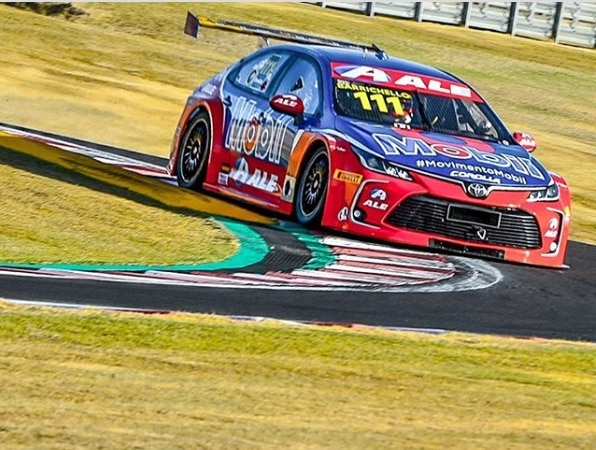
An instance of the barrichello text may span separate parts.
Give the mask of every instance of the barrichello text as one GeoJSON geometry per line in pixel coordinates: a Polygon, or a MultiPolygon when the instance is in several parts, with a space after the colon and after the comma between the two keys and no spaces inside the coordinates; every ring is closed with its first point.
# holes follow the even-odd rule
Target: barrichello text
{"type": "Polygon", "coordinates": [[[460,173],[465,172],[467,178],[500,184],[500,179],[519,184],[527,184],[526,176],[545,181],[545,176],[534,164],[531,159],[508,154],[500,154],[484,152],[469,146],[461,146],[450,144],[429,144],[420,139],[393,136],[385,134],[373,134],[373,137],[386,155],[399,155],[417,158],[416,166],[421,169],[433,169],[452,170],[452,176],[456,176],[460,173]],[[447,160],[439,160],[440,157],[450,158],[447,160]]]}

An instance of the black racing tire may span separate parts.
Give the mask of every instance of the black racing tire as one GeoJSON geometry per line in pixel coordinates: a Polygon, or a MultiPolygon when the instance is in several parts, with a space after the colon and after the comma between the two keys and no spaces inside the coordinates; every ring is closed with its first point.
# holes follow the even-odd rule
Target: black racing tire
{"type": "Polygon", "coordinates": [[[180,187],[196,190],[200,190],[205,177],[212,144],[211,133],[211,125],[209,116],[207,112],[201,111],[192,118],[185,130],[180,144],[180,148],[176,166],[176,172],[177,182],[180,187]]]}
{"type": "Polygon", "coordinates": [[[297,186],[295,200],[295,216],[297,221],[304,226],[312,227],[320,225],[324,209],[330,177],[330,161],[325,147],[321,147],[314,151],[309,157],[303,167],[297,186]]]}

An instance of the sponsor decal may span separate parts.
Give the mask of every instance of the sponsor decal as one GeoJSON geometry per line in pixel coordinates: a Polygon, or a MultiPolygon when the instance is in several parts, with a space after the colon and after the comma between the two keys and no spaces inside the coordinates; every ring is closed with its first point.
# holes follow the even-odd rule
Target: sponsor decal
{"type": "Polygon", "coordinates": [[[548,230],[544,233],[544,237],[553,239],[558,237],[559,231],[559,220],[556,218],[552,218],[549,222],[548,230]]]}
{"type": "Polygon", "coordinates": [[[210,83],[207,83],[200,88],[200,92],[205,94],[209,96],[213,96],[217,90],[218,86],[214,84],[210,83]]]}
{"type": "Polygon", "coordinates": [[[420,169],[451,169],[450,176],[463,178],[495,184],[501,184],[503,180],[520,184],[527,184],[527,177],[545,180],[544,174],[536,167],[531,158],[525,158],[507,154],[502,155],[485,152],[469,146],[438,144],[429,144],[420,139],[394,136],[385,134],[372,134],[373,137],[387,156],[395,155],[416,158],[415,166],[420,169]]]}
{"type": "Polygon", "coordinates": [[[297,97],[293,95],[289,95],[278,96],[273,102],[280,105],[287,106],[291,108],[295,108],[298,106],[299,102],[297,97]]]}
{"type": "Polygon", "coordinates": [[[364,176],[352,172],[344,171],[340,169],[336,169],[333,176],[334,179],[340,181],[347,183],[354,184],[360,184],[364,176]]]}
{"type": "Polygon", "coordinates": [[[347,151],[347,148],[345,147],[341,144],[334,143],[333,145],[330,145],[330,150],[332,151],[336,151],[344,153],[347,151]]]}
{"type": "Polygon", "coordinates": [[[282,55],[274,54],[266,59],[260,60],[253,66],[252,71],[248,77],[247,82],[248,86],[258,91],[264,91],[267,89],[277,67],[282,59],[282,55]]]}
{"type": "MultiPolygon", "coordinates": [[[[490,184],[501,184],[501,179],[493,176],[487,175],[480,173],[472,173],[460,170],[456,171],[451,171],[449,174],[450,177],[486,182],[490,184]]],[[[522,184],[526,184],[526,180],[522,177],[518,177],[509,175],[509,179],[513,181],[517,181],[522,184]]],[[[506,173],[503,171],[503,177],[506,177],[506,173]]],[[[434,165],[431,167],[435,167],[434,165]]]]}
{"type": "Polygon", "coordinates": [[[252,172],[247,161],[245,158],[239,158],[236,162],[235,168],[232,169],[229,176],[236,184],[238,186],[244,185],[253,187],[257,189],[271,193],[276,193],[280,191],[280,188],[278,182],[278,176],[274,174],[270,174],[257,168],[252,172]]]}
{"type": "Polygon", "coordinates": [[[409,173],[405,170],[400,168],[393,165],[387,165],[385,168],[386,173],[395,177],[399,178],[403,180],[412,181],[412,179],[409,173]]]}
{"type": "Polygon", "coordinates": [[[388,209],[389,205],[386,203],[380,202],[372,199],[368,199],[363,203],[363,207],[364,206],[374,209],[385,211],[388,209]]]}
{"type": "Polygon", "coordinates": [[[336,138],[332,135],[326,134],[326,139],[327,137],[328,144],[330,151],[334,151],[345,152],[347,151],[347,149],[343,144],[338,142],[336,138]]]}
{"type": "Polygon", "coordinates": [[[383,69],[366,66],[350,65],[339,63],[332,63],[333,77],[346,79],[368,83],[373,83],[392,88],[399,87],[409,90],[414,90],[425,93],[471,100],[478,102],[484,102],[472,89],[464,84],[442,79],[425,76],[418,74],[408,73],[390,69],[383,69]]]}
{"type": "Polygon", "coordinates": [[[341,79],[337,81],[337,89],[342,90],[351,91],[346,95],[346,100],[354,103],[359,106],[362,110],[368,112],[376,110],[384,114],[389,114],[396,118],[404,117],[410,113],[412,105],[412,94],[408,92],[374,86],[360,84],[347,81],[341,79]]]}
{"type": "Polygon", "coordinates": [[[233,101],[231,112],[232,117],[226,132],[225,141],[225,147],[233,151],[276,164],[280,163],[283,141],[289,126],[293,119],[287,115],[280,118],[273,118],[271,111],[264,111],[258,108],[254,100],[249,100],[243,97],[239,97],[233,101]]]}
{"type": "Polygon", "coordinates": [[[530,152],[536,149],[537,143],[533,136],[527,133],[521,132],[515,132],[513,136],[516,142],[525,149],[530,152]]]}
{"type": "Polygon", "coordinates": [[[381,201],[385,201],[387,198],[387,192],[379,188],[376,188],[371,191],[370,196],[373,199],[381,201]]]}
{"type": "Polygon", "coordinates": [[[344,207],[339,211],[337,218],[339,222],[344,222],[347,220],[349,211],[348,206],[344,207]]]}
{"type": "Polygon", "coordinates": [[[228,186],[231,168],[228,164],[223,164],[220,169],[220,171],[218,175],[218,184],[226,186],[228,186]]]}
{"type": "Polygon", "coordinates": [[[334,73],[338,74],[347,79],[367,79],[367,80],[379,83],[387,83],[391,82],[391,78],[387,72],[383,70],[366,66],[342,65],[332,64],[334,73]]]}
{"type": "Polygon", "coordinates": [[[218,184],[226,186],[228,185],[228,174],[226,173],[220,172],[218,175],[218,184]]]}
{"type": "Polygon", "coordinates": [[[363,202],[363,206],[374,209],[382,211],[386,211],[389,206],[385,201],[387,200],[387,192],[379,188],[375,188],[370,191],[369,198],[363,202]]]}

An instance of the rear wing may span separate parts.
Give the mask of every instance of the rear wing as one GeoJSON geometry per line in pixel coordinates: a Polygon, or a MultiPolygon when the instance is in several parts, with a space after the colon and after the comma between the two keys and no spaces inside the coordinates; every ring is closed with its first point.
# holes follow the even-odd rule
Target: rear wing
{"type": "Polygon", "coordinates": [[[197,17],[190,12],[187,13],[184,31],[187,34],[196,38],[199,36],[201,27],[217,29],[237,33],[262,37],[268,44],[268,39],[273,39],[304,44],[319,45],[363,50],[375,52],[380,59],[387,59],[386,53],[376,45],[366,45],[311,35],[280,29],[270,28],[262,26],[242,23],[225,20],[222,21],[214,20],[204,16],[197,17]]]}

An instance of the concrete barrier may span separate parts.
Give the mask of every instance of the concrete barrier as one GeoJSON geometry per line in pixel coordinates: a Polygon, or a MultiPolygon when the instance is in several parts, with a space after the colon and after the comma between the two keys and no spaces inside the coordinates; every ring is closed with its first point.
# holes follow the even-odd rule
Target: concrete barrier
{"type": "Polygon", "coordinates": [[[552,41],[557,44],[564,44],[589,48],[596,48],[596,3],[584,2],[304,2],[313,3],[321,7],[346,10],[371,16],[380,15],[410,20],[425,21],[495,31],[522,37],[552,41]]]}

